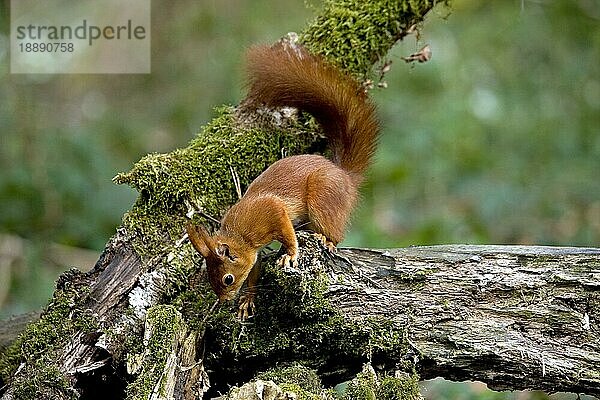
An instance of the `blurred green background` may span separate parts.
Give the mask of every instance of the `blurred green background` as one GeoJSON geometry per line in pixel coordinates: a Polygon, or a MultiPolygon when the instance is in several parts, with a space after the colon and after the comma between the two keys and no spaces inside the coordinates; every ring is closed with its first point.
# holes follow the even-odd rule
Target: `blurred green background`
{"type": "MultiPolygon", "coordinates": [[[[451,11],[440,7],[429,15],[418,42],[414,36],[399,44],[389,56],[393,64],[385,79],[389,88],[373,91],[384,127],[378,154],[344,245],[381,247],[451,243],[490,243],[598,246],[600,239],[600,5],[597,0],[519,1],[482,2],[474,0],[455,0],[451,11]],[[428,42],[434,54],[429,63],[408,66],[399,58],[415,51],[428,42]]],[[[9,70],[9,0],[2,0],[0,11],[0,318],[40,308],[52,293],[54,279],[68,267],[90,268],[137,195],[131,188],[114,185],[110,179],[149,152],[166,152],[185,145],[211,117],[213,107],[224,103],[235,104],[242,98],[244,49],[254,42],[272,43],[288,31],[301,31],[321,4],[316,0],[252,0],[152,1],[152,73],[148,75],[10,75],[9,70]]],[[[531,398],[524,394],[489,394],[481,398],[531,398]]]]}

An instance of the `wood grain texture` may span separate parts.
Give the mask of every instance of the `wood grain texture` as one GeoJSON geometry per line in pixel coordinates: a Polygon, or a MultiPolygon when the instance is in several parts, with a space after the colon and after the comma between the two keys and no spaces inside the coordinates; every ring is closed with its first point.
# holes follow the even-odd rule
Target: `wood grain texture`
{"type": "Polygon", "coordinates": [[[600,249],[514,246],[482,246],[449,245],[376,251],[356,249],[341,250],[337,269],[345,276],[329,286],[329,298],[348,318],[361,319],[371,316],[391,320],[407,328],[409,339],[419,353],[417,365],[422,378],[444,377],[453,380],[481,380],[496,389],[541,389],[549,392],[568,391],[600,395],[600,249]]]}

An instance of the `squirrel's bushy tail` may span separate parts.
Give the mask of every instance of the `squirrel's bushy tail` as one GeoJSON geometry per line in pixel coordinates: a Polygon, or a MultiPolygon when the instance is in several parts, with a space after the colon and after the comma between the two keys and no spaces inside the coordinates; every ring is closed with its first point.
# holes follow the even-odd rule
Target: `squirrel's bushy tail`
{"type": "Polygon", "coordinates": [[[265,46],[255,46],[248,51],[247,60],[250,88],[247,100],[254,104],[263,104],[270,107],[287,106],[297,108],[313,115],[323,128],[328,139],[333,155],[332,161],[345,170],[357,174],[362,175],[370,163],[375,150],[379,128],[374,105],[369,100],[364,91],[354,79],[345,75],[338,69],[320,57],[310,54],[301,47],[293,48],[279,44],[273,47],[265,46]]]}

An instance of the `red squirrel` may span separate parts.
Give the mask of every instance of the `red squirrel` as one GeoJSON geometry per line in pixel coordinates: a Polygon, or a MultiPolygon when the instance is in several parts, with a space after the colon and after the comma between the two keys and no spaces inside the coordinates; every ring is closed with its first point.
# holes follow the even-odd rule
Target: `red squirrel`
{"type": "Polygon", "coordinates": [[[187,230],[192,245],[206,260],[209,282],[221,301],[233,299],[246,279],[248,290],[240,299],[239,316],[244,319],[254,312],[255,287],[259,274],[258,250],[277,239],[285,248],[286,253],[279,261],[280,266],[295,265],[298,255],[298,246],[294,226],[304,225],[311,230],[332,250],[343,239],[347,223],[358,197],[358,190],[375,151],[379,128],[374,105],[370,101],[360,84],[320,57],[309,53],[303,48],[279,44],[274,46],[257,46],[250,49],[247,55],[247,66],[249,78],[249,93],[244,105],[248,107],[292,107],[311,114],[324,130],[332,156],[331,160],[319,155],[297,155],[284,158],[272,164],[250,184],[240,201],[231,207],[223,217],[220,229],[211,236],[204,227],[188,225],[187,230]]]}

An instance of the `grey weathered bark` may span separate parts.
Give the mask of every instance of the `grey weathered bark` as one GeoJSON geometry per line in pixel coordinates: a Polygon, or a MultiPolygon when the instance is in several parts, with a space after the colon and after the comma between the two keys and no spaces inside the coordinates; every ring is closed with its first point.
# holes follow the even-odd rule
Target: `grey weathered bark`
{"type": "Polygon", "coordinates": [[[377,251],[356,249],[341,250],[340,256],[345,257],[354,272],[344,275],[343,283],[334,283],[329,286],[327,297],[349,318],[361,319],[370,316],[387,319],[406,327],[408,338],[419,354],[418,368],[422,378],[441,376],[453,380],[479,380],[487,383],[490,387],[503,390],[538,389],[550,392],[569,391],[600,395],[600,249],[539,247],[533,246],[469,246],[450,245],[377,251]]]}

